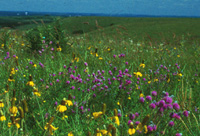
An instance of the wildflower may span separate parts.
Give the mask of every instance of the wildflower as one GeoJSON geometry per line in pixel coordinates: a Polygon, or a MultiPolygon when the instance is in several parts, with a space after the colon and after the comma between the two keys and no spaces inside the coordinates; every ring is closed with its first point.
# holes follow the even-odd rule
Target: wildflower
{"type": "Polygon", "coordinates": [[[34,82],[32,81],[28,81],[26,85],[33,87],[34,86],[34,82]]]}
{"type": "MultiPolygon", "coordinates": [[[[16,116],[18,111],[17,107],[16,106],[12,106],[9,108],[9,112],[10,112],[12,116],[16,116]]],[[[14,100],[13,99],[13,101],[14,101],[14,100]]]]}
{"type": "Polygon", "coordinates": [[[114,109],[114,116],[109,118],[112,120],[114,119],[115,121],[115,125],[116,123],[119,127],[120,123],[118,115],[118,113],[117,109],[114,109]]]}
{"type": "Polygon", "coordinates": [[[143,93],[140,93],[139,97],[144,97],[143,93]]]}
{"type": "Polygon", "coordinates": [[[100,130],[98,131],[104,135],[108,136],[112,136],[110,132],[106,130],[100,130]]]}
{"type": "Polygon", "coordinates": [[[128,134],[130,135],[134,135],[136,131],[133,127],[133,123],[131,121],[131,123],[128,130],[128,134]]]}
{"type": "Polygon", "coordinates": [[[66,103],[64,99],[61,101],[61,105],[58,106],[56,110],[62,113],[66,111],[67,109],[66,104],[64,103],[66,103]]]}
{"type": "Polygon", "coordinates": [[[171,127],[174,126],[174,122],[172,121],[170,121],[168,125],[171,127]]]}
{"type": "Polygon", "coordinates": [[[6,119],[6,117],[5,116],[1,114],[0,117],[0,121],[5,121],[6,119]]]}
{"type": "Polygon", "coordinates": [[[180,57],[179,53],[177,56],[178,57],[180,57]]]}
{"type": "Polygon", "coordinates": [[[42,95],[38,92],[38,88],[32,87],[34,88],[33,93],[35,95],[39,97],[42,95]]]}
{"type": "Polygon", "coordinates": [[[179,104],[175,102],[174,104],[173,102],[173,107],[175,110],[179,110],[180,108],[179,104]]]}
{"type": "Polygon", "coordinates": [[[65,100],[65,104],[69,106],[73,106],[73,104],[71,100],[65,100]]]}
{"type": "Polygon", "coordinates": [[[20,128],[20,124],[18,123],[20,120],[20,118],[16,118],[15,120],[14,116],[11,116],[11,121],[13,122],[9,122],[8,125],[9,129],[12,125],[17,125],[15,126],[19,129],[20,128]]]}
{"type": "Polygon", "coordinates": [[[178,133],[174,136],[182,136],[182,133],[178,133]]]}
{"type": "Polygon", "coordinates": [[[0,100],[0,108],[3,108],[4,107],[4,103],[0,100]]]}
{"type": "Polygon", "coordinates": [[[134,74],[138,79],[138,77],[142,77],[142,73],[140,72],[134,72],[134,74]]]}
{"type": "Polygon", "coordinates": [[[57,130],[59,128],[55,128],[52,124],[52,123],[54,119],[54,117],[51,117],[51,118],[48,123],[47,122],[44,128],[46,130],[48,130],[51,135],[53,135],[53,131],[57,130]]]}
{"type": "Polygon", "coordinates": [[[72,132],[71,132],[67,134],[69,135],[67,136],[74,136],[72,132]]]}
{"type": "Polygon", "coordinates": [[[103,58],[101,57],[99,57],[99,60],[103,60],[103,58]]]}
{"type": "Polygon", "coordinates": [[[36,68],[38,66],[35,64],[33,64],[33,67],[36,68]]]}
{"type": "Polygon", "coordinates": [[[62,51],[62,48],[59,46],[57,49],[58,52],[62,51]]]}
{"type": "Polygon", "coordinates": [[[157,92],[156,91],[152,91],[151,95],[152,93],[152,96],[157,96],[157,92]]]}
{"type": "Polygon", "coordinates": [[[186,118],[187,117],[189,116],[189,111],[184,111],[183,114],[186,118]]]}
{"type": "Polygon", "coordinates": [[[61,118],[64,120],[65,118],[69,118],[67,117],[69,116],[65,115],[61,118]]]}
{"type": "Polygon", "coordinates": [[[144,103],[145,100],[144,97],[140,97],[139,101],[142,103],[144,103]]]}
{"type": "Polygon", "coordinates": [[[146,100],[149,101],[153,100],[152,99],[152,97],[148,95],[147,97],[146,95],[146,100]]]}
{"type": "Polygon", "coordinates": [[[95,119],[101,116],[103,113],[102,111],[98,112],[93,112],[94,119],[95,119]]]}
{"type": "Polygon", "coordinates": [[[140,67],[145,68],[145,64],[143,62],[142,64],[141,62],[140,67]]]}

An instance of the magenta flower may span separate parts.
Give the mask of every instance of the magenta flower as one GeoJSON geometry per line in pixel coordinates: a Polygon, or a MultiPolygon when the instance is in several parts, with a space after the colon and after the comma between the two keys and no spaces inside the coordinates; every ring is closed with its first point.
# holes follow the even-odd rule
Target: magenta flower
{"type": "Polygon", "coordinates": [[[145,99],[142,97],[140,97],[139,101],[142,103],[144,103],[145,99]]]}
{"type": "Polygon", "coordinates": [[[151,103],[149,106],[150,108],[155,109],[156,107],[155,103],[151,103]]]}
{"type": "Polygon", "coordinates": [[[189,116],[189,111],[184,111],[183,114],[186,118],[187,117],[189,116]]]}
{"type": "Polygon", "coordinates": [[[175,110],[179,110],[180,108],[179,104],[175,102],[174,104],[173,102],[173,107],[175,110]]]}
{"type": "Polygon", "coordinates": [[[174,126],[174,122],[172,121],[170,121],[168,125],[171,127],[174,126]]]}
{"type": "Polygon", "coordinates": [[[74,90],[75,88],[75,86],[72,86],[71,89],[74,90]]]}
{"type": "Polygon", "coordinates": [[[135,124],[136,125],[140,124],[140,121],[136,121],[135,124]]]}
{"type": "Polygon", "coordinates": [[[174,136],[182,136],[182,133],[178,133],[174,136]]]}
{"type": "Polygon", "coordinates": [[[152,93],[152,96],[157,96],[157,92],[156,91],[152,91],[151,95],[152,93]]]}
{"type": "Polygon", "coordinates": [[[146,100],[149,101],[153,100],[152,99],[152,97],[148,95],[147,97],[146,95],[146,100]]]}
{"type": "Polygon", "coordinates": [[[130,121],[131,120],[135,119],[135,115],[134,114],[130,114],[129,117],[130,121]]]}

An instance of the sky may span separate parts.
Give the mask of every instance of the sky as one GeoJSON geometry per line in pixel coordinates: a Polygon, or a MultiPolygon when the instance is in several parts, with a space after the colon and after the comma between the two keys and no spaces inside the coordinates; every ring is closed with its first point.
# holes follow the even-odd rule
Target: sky
{"type": "Polygon", "coordinates": [[[200,0],[0,0],[0,11],[27,11],[48,12],[52,12],[77,13],[102,13],[111,15],[114,14],[122,14],[145,15],[159,15],[192,16],[200,16],[200,0]]]}

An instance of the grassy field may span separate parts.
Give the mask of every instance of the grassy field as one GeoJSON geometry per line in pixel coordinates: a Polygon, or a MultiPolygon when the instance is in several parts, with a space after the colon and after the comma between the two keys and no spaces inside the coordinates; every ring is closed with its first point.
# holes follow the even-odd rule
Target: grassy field
{"type": "Polygon", "coordinates": [[[0,42],[0,122],[1,131],[0,135],[22,136],[55,135],[62,136],[66,135],[71,136],[99,136],[103,135],[114,136],[145,135],[156,135],[195,136],[200,135],[199,97],[200,67],[200,18],[130,18],[108,17],[67,17],[69,18],[45,16],[47,17],[12,17],[14,18],[1,17],[0,42]]]}

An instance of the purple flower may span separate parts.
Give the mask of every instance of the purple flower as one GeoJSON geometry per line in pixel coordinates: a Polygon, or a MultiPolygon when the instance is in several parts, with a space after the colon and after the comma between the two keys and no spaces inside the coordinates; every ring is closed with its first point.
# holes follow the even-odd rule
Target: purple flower
{"type": "Polygon", "coordinates": [[[114,58],[116,58],[116,55],[113,55],[114,58]]]}
{"type": "Polygon", "coordinates": [[[135,119],[135,115],[134,114],[130,114],[129,117],[130,121],[131,120],[135,119]]]}
{"type": "Polygon", "coordinates": [[[170,121],[168,125],[171,127],[174,126],[174,122],[172,121],[170,121]]]}
{"type": "Polygon", "coordinates": [[[128,62],[125,62],[126,65],[128,65],[128,62]]]}
{"type": "Polygon", "coordinates": [[[84,65],[87,66],[88,66],[87,62],[84,62],[84,65]]]}
{"type": "Polygon", "coordinates": [[[153,100],[152,99],[152,97],[148,95],[147,97],[146,95],[146,100],[149,101],[153,100]]]}
{"type": "Polygon", "coordinates": [[[71,89],[74,90],[75,88],[75,86],[72,86],[71,89]]]}
{"type": "Polygon", "coordinates": [[[173,102],[173,107],[175,110],[179,110],[180,108],[179,104],[175,102],[174,104],[173,102]]]}
{"type": "Polygon", "coordinates": [[[150,108],[155,109],[156,107],[155,103],[151,103],[149,106],[150,108]]]}
{"type": "Polygon", "coordinates": [[[147,128],[149,132],[152,132],[153,131],[153,127],[149,125],[148,124],[147,128]]]}
{"type": "Polygon", "coordinates": [[[137,111],[135,114],[136,117],[139,117],[139,113],[137,111]]]}
{"type": "Polygon", "coordinates": [[[189,111],[184,111],[183,114],[186,118],[187,117],[189,116],[189,111]]]}
{"type": "Polygon", "coordinates": [[[96,94],[93,94],[93,97],[96,97],[96,94]]]}
{"type": "Polygon", "coordinates": [[[59,79],[57,79],[56,82],[59,82],[59,79]]]}
{"type": "Polygon", "coordinates": [[[140,124],[140,121],[136,121],[135,124],[136,125],[140,124]]]}
{"type": "Polygon", "coordinates": [[[129,126],[132,122],[132,120],[129,120],[128,123],[129,126]]]}
{"type": "Polygon", "coordinates": [[[70,81],[66,81],[67,84],[70,84],[70,81]]]}
{"type": "Polygon", "coordinates": [[[152,96],[157,96],[157,92],[156,91],[152,91],[151,95],[152,93],[152,96]]]}
{"type": "Polygon", "coordinates": [[[158,104],[159,107],[163,107],[165,105],[165,101],[164,100],[160,100],[158,104]]]}
{"type": "Polygon", "coordinates": [[[56,101],[54,105],[57,106],[58,102],[56,101]]]}
{"type": "Polygon", "coordinates": [[[140,97],[139,101],[142,103],[144,103],[145,99],[142,97],[140,97]]]}
{"type": "Polygon", "coordinates": [[[51,87],[52,85],[54,84],[50,82],[51,87]]]}
{"type": "Polygon", "coordinates": [[[174,136],[182,136],[182,133],[176,133],[176,135],[174,136]]]}

